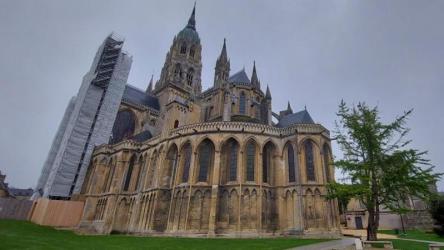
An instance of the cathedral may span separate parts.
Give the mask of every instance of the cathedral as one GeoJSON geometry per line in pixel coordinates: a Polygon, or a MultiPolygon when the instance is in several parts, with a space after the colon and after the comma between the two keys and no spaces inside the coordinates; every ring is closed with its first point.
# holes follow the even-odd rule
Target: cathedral
{"type": "MultiPolygon", "coordinates": [[[[157,81],[152,78],[145,91],[126,84],[129,67],[119,67],[120,57],[125,62],[131,61],[120,50],[122,42],[112,34],[107,38],[96,56],[90,79],[95,87],[105,89],[98,97],[99,101],[87,134],[80,153],[64,192],[58,192],[58,196],[69,195],[72,200],[85,200],[85,205],[79,229],[85,232],[102,234],[121,233],[148,235],[192,235],[213,236],[224,235],[236,237],[265,235],[337,235],[339,226],[337,201],[325,199],[327,182],[334,181],[334,169],[331,163],[332,155],[329,131],[321,125],[315,123],[306,109],[294,113],[289,103],[286,109],[277,113],[272,111],[272,97],[269,87],[261,83],[255,64],[250,75],[244,69],[232,74],[225,40],[215,64],[214,82],[211,88],[202,91],[201,75],[202,69],[202,45],[196,28],[195,7],[186,25],[174,38],[157,81]],[[106,142],[91,144],[98,125],[103,126],[102,132],[108,129],[106,142]],[[120,101],[120,105],[102,105],[111,92],[120,101]],[[120,82],[125,81],[121,88],[112,88],[110,80],[121,74],[120,82]],[[104,126],[106,117],[112,117],[112,126],[104,126]],[[106,111],[111,114],[100,120],[100,114],[106,111]],[[82,171],[82,164],[89,163],[82,171]]],[[[45,184],[41,194],[51,189],[51,185],[45,184]]],[[[42,178],[42,183],[47,183],[50,175],[42,178]]],[[[58,162],[48,156],[48,162],[58,162]]]]}

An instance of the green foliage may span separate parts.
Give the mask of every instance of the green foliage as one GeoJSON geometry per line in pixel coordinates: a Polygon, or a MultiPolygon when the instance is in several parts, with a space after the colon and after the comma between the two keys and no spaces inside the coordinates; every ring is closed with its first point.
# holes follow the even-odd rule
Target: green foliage
{"type": "Polygon", "coordinates": [[[442,237],[444,237],[444,198],[442,197],[438,197],[440,198],[437,198],[431,202],[431,213],[433,218],[435,222],[434,229],[435,233],[441,236],[442,237]]]}
{"type": "Polygon", "coordinates": [[[322,242],[327,240],[317,239],[277,238],[273,239],[230,239],[216,238],[212,239],[200,238],[155,237],[140,237],[120,235],[98,236],[77,235],[70,231],[64,230],[57,230],[50,227],[36,225],[29,222],[9,220],[0,220],[0,249],[85,249],[167,249],[181,250],[190,249],[234,250],[243,249],[268,249],[272,250],[285,249],[322,242]]]}
{"type": "Polygon", "coordinates": [[[435,184],[441,175],[433,172],[434,168],[425,157],[427,152],[414,149],[407,148],[411,141],[406,139],[409,129],[405,127],[407,119],[411,114],[412,109],[388,123],[382,123],[377,107],[370,108],[364,102],[350,108],[342,100],[338,112],[339,122],[336,122],[336,128],[335,135],[344,155],[343,159],[335,162],[335,166],[343,171],[348,177],[350,185],[330,184],[329,198],[337,198],[343,195],[348,195],[361,201],[368,210],[370,217],[368,226],[376,239],[376,232],[379,222],[379,208],[383,206],[403,214],[409,208],[402,201],[407,200],[409,196],[415,196],[424,199],[431,197],[430,187],[435,184]]]}

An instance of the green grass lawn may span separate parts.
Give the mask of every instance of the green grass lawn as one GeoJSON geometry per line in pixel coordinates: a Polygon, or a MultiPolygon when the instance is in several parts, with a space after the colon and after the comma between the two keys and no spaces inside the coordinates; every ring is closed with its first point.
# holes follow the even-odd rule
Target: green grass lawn
{"type": "Polygon", "coordinates": [[[404,240],[391,240],[393,243],[395,249],[404,250],[428,250],[428,243],[416,242],[404,240]]]}
{"type": "MultiPolygon", "coordinates": [[[[400,238],[413,239],[429,241],[444,242],[444,237],[441,237],[436,234],[432,232],[427,232],[419,230],[406,230],[406,234],[404,235],[399,235],[400,238]]],[[[393,230],[381,230],[379,231],[380,233],[396,235],[395,231],[393,230]]]]}
{"type": "Polygon", "coordinates": [[[280,249],[287,249],[293,247],[306,245],[326,241],[321,239],[304,239],[286,238],[264,239],[225,239],[219,238],[215,239],[195,238],[155,237],[140,237],[119,235],[99,236],[93,236],[77,235],[71,231],[59,230],[50,227],[40,226],[29,222],[9,220],[0,220],[0,249],[104,249],[203,249],[220,250],[255,249],[265,249],[269,250],[280,249]]]}
{"type": "MultiPolygon", "coordinates": [[[[444,242],[444,238],[437,235],[435,233],[422,231],[420,230],[406,230],[406,234],[404,235],[398,235],[400,238],[420,240],[429,241],[444,242]]],[[[392,240],[396,249],[407,250],[428,250],[428,247],[429,243],[416,242],[412,241],[403,240],[399,239],[400,240],[392,240]]],[[[395,231],[393,230],[380,230],[377,232],[387,234],[396,235],[395,231]]]]}

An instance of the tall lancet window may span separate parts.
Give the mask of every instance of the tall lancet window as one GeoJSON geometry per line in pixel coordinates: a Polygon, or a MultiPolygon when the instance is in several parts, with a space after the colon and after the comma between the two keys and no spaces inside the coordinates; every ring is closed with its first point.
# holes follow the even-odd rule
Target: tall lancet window
{"type": "Polygon", "coordinates": [[[239,113],[241,114],[245,114],[246,112],[246,97],[244,92],[242,92],[240,93],[239,106],[239,113]]]}
{"type": "Polygon", "coordinates": [[[180,77],[181,75],[181,66],[178,62],[175,66],[174,71],[174,76],[176,77],[180,77]]]}
{"type": "Polygon", "coordinates": [[[271,178],[270,178],[272,173],[271,172],[273,166],[272,165],[274,151],[274,147],[272,143],[270,142],[269,142],[264,146],[262,154],[262,181],[265,183],[272,184],[271,182],[271,178]]]}
{"type": "Polygon", "coordinates": [[[246,176],[247,181],[254,181],[255,179],[255,163],[256,147],[255,143],[253,141],[249,141],[246,147],[246,176]]]}
{"type": "Polygon", "coordinates": [[[187,77],[187,83],[190,87],[191,86],[193,81],[194,70],[195,69],[191,68],[188,70],[187,77]]]}
{"type": "Polygon", "coordinates": [[[182,150],[184,159],[183,158],[182,177],[182,182],[186,182],[188,181],[188,177],[190,173],[191,155],[191,146],[188,142],[183,148],[182,150]]]}
{"type": "Polygon", "coordinates": [[[290,142],[287,148],[288,166],[288,174],[289,182],[295,182],[295,169],[294,152],[293,147],[290,142]]]}
{"type": "Polygon", "coordinates": [[[307,180],[310,181],[314,181],[316,180],[315,175],[314,154],[313,156],[313,143],[311,140],[307,140],[304,142],[305,160],[306,166],[306,170],[307,180]]]}
{"type": "Polygon", "coordinates": [[[331,181],[330,168],[330,150],[328,145],[326,144],[324,144],[323,149],[324,166],[326,177],[326,181],[329,182],[331,181]]]}
{"type": "Polygon", "coordinates": [[[182,54],[186,54],[187,47],[185,43],[183,43],[181,44],[180,53],[182,54]]]}
{"type": "Polygon", "coordinates": [[[210,168],[212,164],[212,160],[214,151],[214,147],[211,141],[207,140],[204,140],[199,147],[199,170],[198,181],[202,182],[206,182],[208,180],[208,176],[209,168],[210,168]]]}
{"type": "Polygon", "coordinates": [[[191,160],[191,146],[189,143],[185,145],[182,152],[183,152],[182,157],[184,157],[183,163],[183,167],[182,182],[187,182],[189,177],[190,164],[191,160]]]}
{"type": "Polygon", "coordinates": [[[230,140],[228,143],[229,150],[228,151],[228,158],[227,160],[228,164],[227,164],[229,172],[229,181],[236,181],[237,179],[237,169],[238,155],[238,151],[239,147],[237,142],[234,140],[230,140]]]}
{"type": "Polygon", "coordinates": [[[195,54],[195,46],[193,45],[190,49],[190,50],[189,54],[190,58],[194,58],[195,54]]]}
{"type": "Polygon", "coordinates": [[[128,190],[130,183],[133,170],[135,161],[135,155],[133,155],[130,160],[127,172],[125,179],[123,190],[125,191],[129,191],[128,190]]]}

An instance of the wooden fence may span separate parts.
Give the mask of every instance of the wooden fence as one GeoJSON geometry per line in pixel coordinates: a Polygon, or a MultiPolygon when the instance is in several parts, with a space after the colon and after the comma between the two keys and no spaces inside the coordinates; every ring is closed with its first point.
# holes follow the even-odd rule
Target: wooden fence
{"type": "Polygon", "coordinates": [[[33,208],[31,214],[30,220],[36,224],[52,226],[59,227],[76,227],[79,223],[83,212],[84,202],[82,201],[72,201],[52,200],[41,198],[34,202],[33,208]]]}

